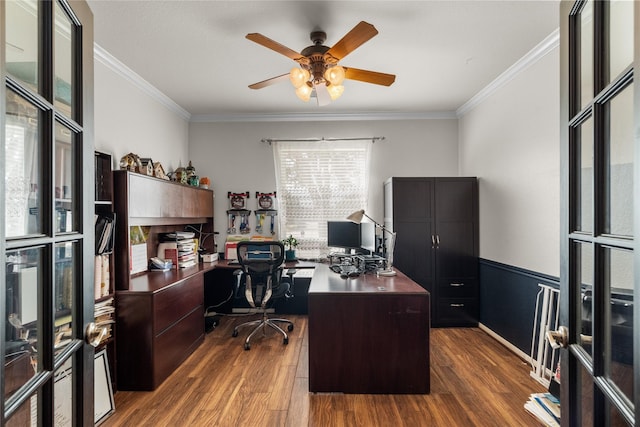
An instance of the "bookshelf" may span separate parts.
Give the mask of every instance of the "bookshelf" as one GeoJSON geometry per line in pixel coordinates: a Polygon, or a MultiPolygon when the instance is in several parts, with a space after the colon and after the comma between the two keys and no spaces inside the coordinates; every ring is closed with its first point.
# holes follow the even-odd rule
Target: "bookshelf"
{"type": "MultiPolygon", "coordinates": [[[[96,352],[106,348],[113,391],[117,390],[116,376],[115,301],[114,303],[115,289],[113,244],[99,248],[101,237],[96,230],[96,247],[94,285],[95,307],[95,322],[97,326],[107,328],[108,332],[96,349],[96,352]]],[[[96,151],[94,168],[95,172],[95,213],[96,225],[101,222],[103,218],[114,218],[112,156],[107,153],[96,151]]]]}

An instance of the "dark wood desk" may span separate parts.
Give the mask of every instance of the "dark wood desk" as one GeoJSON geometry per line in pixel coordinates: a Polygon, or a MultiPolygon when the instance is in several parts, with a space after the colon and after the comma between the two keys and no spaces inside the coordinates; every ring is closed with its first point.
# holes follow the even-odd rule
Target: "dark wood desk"
{"type": "Polygon", "coordinates": [[[427,291],[400,272],[395,277],[378,277],[374,274],[366,274],[356,278],[344,279],[324,265],[319,265],[315,270],[309,290],[309,312],[308,325],[309,347],[309,388],[311,392],[369,393],[392,394],[408,393],[422,394],[430,392],[429,359],[430,296],[427,291]]]}

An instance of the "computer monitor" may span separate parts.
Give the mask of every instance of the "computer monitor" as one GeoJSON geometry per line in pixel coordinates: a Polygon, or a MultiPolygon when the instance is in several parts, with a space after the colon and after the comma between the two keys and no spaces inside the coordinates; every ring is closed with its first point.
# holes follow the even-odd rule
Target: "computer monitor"
{"type": "Polygon", "coordinates": [[[376,233],[375,224],[370,222],[360,222],[361,245],[361,249],[368,252],[368,254],[373,254],[376,250],[376,233]]]}
{"type": "Polygon", "coordinates": [[[349,221],[327,221],[327,246],[335,248],[342,248],[348,251],[353,249],[358,251],[361,247],[361,234],[360,225],[349,221]]]}

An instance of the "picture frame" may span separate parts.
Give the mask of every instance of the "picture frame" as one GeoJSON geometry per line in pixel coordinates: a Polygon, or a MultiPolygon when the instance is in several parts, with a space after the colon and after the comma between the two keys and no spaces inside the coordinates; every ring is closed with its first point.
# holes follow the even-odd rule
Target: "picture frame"
{"type": "Polygon", "coordinates": [[[115,410],[115,405],[106,348],[95,354],[94,365],[94,421],[96,426],[108,418],[115,410]]]}

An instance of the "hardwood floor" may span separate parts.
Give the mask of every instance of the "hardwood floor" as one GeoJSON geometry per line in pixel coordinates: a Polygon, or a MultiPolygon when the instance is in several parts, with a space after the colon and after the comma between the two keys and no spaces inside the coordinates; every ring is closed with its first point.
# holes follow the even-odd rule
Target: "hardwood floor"
{"type": "Polygon", "coordinates": [[[232,327],[247,318],[223,318],[219,327],[206,336],[204,344],[154,392],[117,392],[115,396],[116,412],[102,425],[106,427],[119,426],[322,426],[448,426],[539,426],[538,422],[523,409],[530,393],[544,391],[543,387],[529,376],[530,366],[479,329],[431,329],[431,393],[427,395],[368,395],[312,394],[308,392],[307,316],[289,316],[296,325],[286,346],[269,332],[266,338],[255,337],[250,351],[243,350],[243,331],[238,338],[231,338],[232,327]]]}

